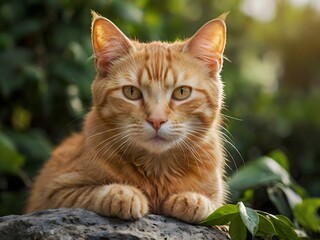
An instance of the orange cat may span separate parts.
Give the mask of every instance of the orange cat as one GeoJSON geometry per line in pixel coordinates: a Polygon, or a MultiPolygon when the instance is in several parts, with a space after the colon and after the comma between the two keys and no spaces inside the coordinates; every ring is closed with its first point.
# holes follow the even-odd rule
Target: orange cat
{"type": "Polygon", "coordinates": [[[111,22],[93,12],[92,38],[97,76],[92,85],[93,105],[85,120],[83,131],[70,137],[57,147],[37,178],[34,185],[27,209],[28,212],[49,208],[70,207],[78,207],[88,209],[106,216],[112,216],[124,219],[136,219],[150,213],[172,216],[187,222],[196,223],[202,220],[215,209],[223,204],[226,196],[225,184],[223,180],[225,162],[220,133],[221,118],[220,114],[223,98],[223,85],[219,76],[222,66],[226,37],[225,14],[207,23],[191,38],[182,42],[166,43],[160,42],[142,43],[130,40],[111,22]]]}

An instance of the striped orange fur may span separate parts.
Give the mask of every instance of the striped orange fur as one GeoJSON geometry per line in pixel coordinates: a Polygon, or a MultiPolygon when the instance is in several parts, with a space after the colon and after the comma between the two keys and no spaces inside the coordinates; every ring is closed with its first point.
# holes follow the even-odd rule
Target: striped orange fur
{"type": "Polygon", "coordinates": [[[225,163],[220,130],[221,119],[220,112],[223,101],[223,88],[220,75],[226,38],[225,14],[207,23],[191,39],[169,43],[160,42],[142,43],[130,40],[109,20],[93,12],[92,38],[97,75],[92,85],[93,105],[85,120],[83,131],[68,138],[54,150],[50,159],[45,165],[36,179],[29,200],[27,211],[30,212],[48,208],[75,207],[85,208],[107,216],[112,216],[124,219],[137,219],[149,213],[162,214],[178,218],[184,221],[193,223],[201,221],[216,208],[224,203],[227,191],[223,180],[225,163]]]}

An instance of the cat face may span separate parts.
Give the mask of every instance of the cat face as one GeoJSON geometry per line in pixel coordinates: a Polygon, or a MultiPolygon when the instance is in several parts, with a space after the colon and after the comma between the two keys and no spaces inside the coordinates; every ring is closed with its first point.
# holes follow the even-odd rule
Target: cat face
{"type": "Polygon", "coordinates": [[[141,43],[127,39],[116,26],[108,20],[93,13],[92,37],[97,71],[97,77],[93,84],[93,90],[94,105],[108,128],[113,129],[113,136],[118,142],[119,149],[126,149],[138,147],[147,150],[152,153],[159,154],[174,148],[185,148],[189,145],[205,140],[206,136],[218,118],[222,100],[222,85],[219,74],[222,64],[222,55],[225,44],[225,27],[223,16],[206,24],[190,39],[184,42],[166,43],[159,42],[141,43]]]}

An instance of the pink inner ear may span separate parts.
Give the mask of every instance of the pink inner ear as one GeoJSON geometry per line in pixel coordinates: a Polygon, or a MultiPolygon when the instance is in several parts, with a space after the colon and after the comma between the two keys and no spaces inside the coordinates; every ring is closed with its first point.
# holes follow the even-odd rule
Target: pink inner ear
{"type": "Polygon", "coordinates": [[[102,74],[106,74],[108,70],[110,65],[116,60],[129,53],[131,47],[133,47],[129,40],[113,23],[108,20],[104,18],[100,18],[95,20],[93,24],[92,31],[92,39],[94,51],[96,59],[96,67],[98,72],[102,74]]]}
{"type": "Polygon", "coordinates": [[[127,54],[128,54],[130,47],[126,42],[121,42],[121,39],[120,39],[116,37],[111,37],[106,41],[105,42],[105,46],[95,53],[97,70],[101,73],[106,72],[108,69],[109,65],[113,63],[116,60],[127,54]]]}
{"type": "Polygon", "coordinates": [[[225,47],[226,31],[224,22],[218,19],[219,20],[213,20],[204,25],[187,43],[183,51],[188,52],[195,57],[203,61],[208,67],[212,69],[212,68],[216,69],[219,63],[219,70],[222,64],[224,47],[225,47]]]}
{"type": "Polygon", "coordinates": [[[195,40],[191,42],[190,51],[190,52],[198,58],[205,61],[210,61],[214,59],[218,59],[222,56],[221,55],[219,52],[215,51],[214,45],[215,47],[215,45],[212,40],[207,36],[198,36],[197,39],[193,39],[195,40]]]}

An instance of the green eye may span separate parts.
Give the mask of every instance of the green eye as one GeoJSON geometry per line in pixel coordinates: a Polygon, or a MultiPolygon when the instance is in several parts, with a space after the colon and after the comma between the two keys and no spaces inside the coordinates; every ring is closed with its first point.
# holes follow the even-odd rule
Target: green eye
{"type": "Polygon", "coordinates": [[[142,98],[142,94],[140,90],[137,88],[133,86],[124,86],[123,88],[123,92],[126,97],[130,100],[137,100],[142,98]]]}
{"type": "Polygon", "coordinates": [[[173,93],[172,97],[176,100],[183,100],[189,97],[191,93],[191,87],[186,86],[183,86],[176,88],[173,93]]]}

